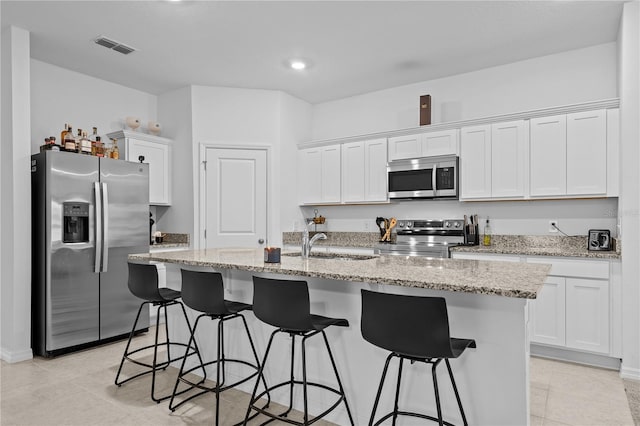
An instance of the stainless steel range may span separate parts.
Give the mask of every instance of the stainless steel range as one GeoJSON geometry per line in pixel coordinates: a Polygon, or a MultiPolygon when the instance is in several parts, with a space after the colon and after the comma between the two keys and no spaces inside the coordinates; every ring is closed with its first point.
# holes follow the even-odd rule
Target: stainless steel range
{"type": "Polygon", "coordinates": [[[450,257],[450,248],[455,246],[464,244],[465,240],[464,231],[464,219],[428,220],[406,219],[399,219],[397,222],[397,237],[393,243],[381,243],[376,246],[376,252],[383,255],[421,256],[435,258],[446,258],[450,257]]]}

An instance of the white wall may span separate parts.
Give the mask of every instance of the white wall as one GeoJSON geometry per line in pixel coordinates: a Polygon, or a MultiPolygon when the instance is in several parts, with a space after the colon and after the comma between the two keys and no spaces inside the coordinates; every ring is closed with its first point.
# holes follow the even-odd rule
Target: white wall
{"type": "Polygon", "coordinates": [[[429,94],[432,98],[432,124],[447,122],[575,103],[616,97],[616,43],[609,43],[591,47],[528,60],[434,80],[379,91],[335,101],[314,105],[312,135],[312,140],[322,140],[419,126],[419,96],[429,94]]]}
{"type": "MultiPolygon", "coordinates": [[[[217,87],[192,86],[191,110],[192,114],[192,131],[194,164],[197,163],[200,145],[205,143],[232,146],[259,146],[270,147],[268,187],[269,195],[268,208],[268,244],[281,245],[281,216],[290,217],[299,214],[294,196],[295,192],[290,189],[293,184],[290,171],[296,169],[293,165],[298,143],[308,139],[310,126],[311,108],[309,104],[279,91],[217,87]]],[[[194,170],[194,187],[197,191],[199,170],[194,170]]],[[[171,227],[175,227],[175,221],[172,220],[171,227]]],[[[199,227],[196,220],[193,227],[199,227]]]]}
{"type": "Polygon", "coordinates": [[[638,239],[640,232],[640,172],[638,166],[640,159],[640,149],[638,145],[640,138],[640,71],[640,2],[629,2],[624,5],[623,14],[619,35],[620,59],[621,135],[621,227],[623,251],[622,256],[623,327],[622,334],[623,348],[622,376],[640,380],[640,263],[640,243],[638,239]]]}
{"type": "Polygon", "coordinates": [[[194,162],[192,138],[191,87],[186,87],[165,93],[158,97],[158,121],[163,125],[163,136],[172,139],[171,156],[172,207],[156,207],[156,229],[163,232],[184,233],[190,234],[192,247],[194,239],[194,179],[193,166],[194,162]]]}
{"type": "Polygon", "coordinates": [[[140,130],[151,120],[157,121],[157,96],[85,75],[36,60],[31,58],[31,111],[32,153],[37,153],[46,136],[55,136],[58,140],[65,123],[72,124],[75,134],[78,128],[91,132],[93,127],[97,127],[101,136],[113,131],[125,128],[124,119],[128,116],[139,117],[142,123],[140,130]]]}
{"type": "MultiPolygon", "coordinates": [[[[478,214],[482,225],[488,216],[491,220],[493,234],[516,235],[562,235],[549,232],[549,220],[555,220],[562,231],[570,235],[587,235],[588,229],[610,229],[615,236],[617,217],[617,198],[605,199],[553,201],[483,202],[462,202],[449,200],[413,201],[401,201],[386,205],[338,206],[318,206],[319,213],[327,218],[326,231],[372,232],[376,230],[375,219],[378,216],[408,219],[460,219],[465,215],[478,214]]],[[[302,223],[288,222],[284,231],[301,230],[302,223]]],[[[306,217],[313,217],[313,207],[303,207],[306,217]]]]}
{"type": "Polygon", "coordinates": [[[2,109],[2,147],[0,161],[1,234],[0,279],[0,358],[9,362],[16,362],[31,358],[32,354],[30,340],[31,318],[31,259],[30,138],[30,81],[30,34],[25,30],[14,27],[7,27],[2,33],[1,65],[2,109]]]}

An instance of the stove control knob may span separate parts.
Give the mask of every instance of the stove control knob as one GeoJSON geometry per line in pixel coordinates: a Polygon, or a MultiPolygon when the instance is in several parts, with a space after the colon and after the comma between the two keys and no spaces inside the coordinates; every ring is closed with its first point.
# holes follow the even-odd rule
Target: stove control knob
{"type": "Polygon", "coordinates": [[[444,227],[446,228],[450,228],[451,227],[451,223],[447,221],[444,223],[444,227]]]}
{"type": "Polygon", "coordinates": [[[406,228],[410,228],[413,227],[413,223],[414,222],[408,221],[406,225],[408,227],[406,228]]]}
{"type": "Polygon", "coordinates": [[[399,228],[403,228],[405,225],[403,221],[399,221],[401,222],[398,222],[398,226],[399,228]]]}
{"type": "Polygon", "coordinates": [[[454,227],[456,228],[460,228],[461,226],[460,222],[459,221],[455,221],[457,222],[454,222],[454,227]]]}

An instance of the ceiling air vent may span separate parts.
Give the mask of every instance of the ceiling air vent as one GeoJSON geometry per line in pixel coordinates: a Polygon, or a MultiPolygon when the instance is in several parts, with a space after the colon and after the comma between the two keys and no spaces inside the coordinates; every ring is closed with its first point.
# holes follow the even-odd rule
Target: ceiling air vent
{"type": "Polygon", "coordinates": [[[130,46],[126,45],[114,40],[108,38],[104,36],[100,36],[95,39],[95,43],[118,52],[127,55],[137,50],[130,46]]]}

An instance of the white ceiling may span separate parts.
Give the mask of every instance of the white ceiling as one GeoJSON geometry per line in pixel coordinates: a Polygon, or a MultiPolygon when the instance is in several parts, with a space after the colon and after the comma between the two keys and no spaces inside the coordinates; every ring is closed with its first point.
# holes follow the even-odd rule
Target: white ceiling
{"type": "Polygon", "coordinates": [[[12,25],[31,31],[31,57],[39,60],[154,94],[159,94],[188,85],[222,86],[282,90],[311,103],[317,103],[396,86],[413,83],[616,40],[623,1],[283,1],[23,1],[1,0],[1,26],[12,25]],[[93,40],[100,34],[140,50],[126,56],[95,44],[93,40]],[[302,73],[285,68],[285,62],[292,57],[306,58],[312,65],[302,73]]]}

